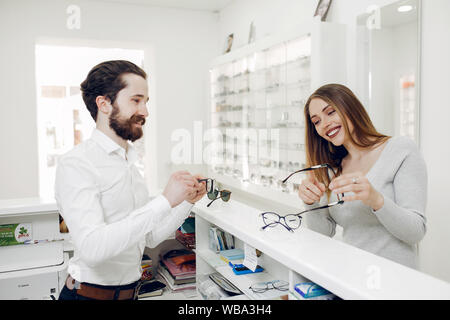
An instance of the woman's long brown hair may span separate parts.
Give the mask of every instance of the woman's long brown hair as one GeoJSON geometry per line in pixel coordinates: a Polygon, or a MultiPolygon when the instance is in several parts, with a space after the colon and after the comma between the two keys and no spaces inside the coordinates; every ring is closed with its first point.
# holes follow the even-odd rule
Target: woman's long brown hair
{"type": "MultiPolygon", "coordinates": [[[[344,146],[337,147],[320,136],[317,132],[310,118],[309,107],[312,100],[317,98],[323,100],[334,108],[341,118],[346,133],[354,144],[363,148],[368,148],[388,140],[390,137],[379,133],[375,128],[368,114],[362,104],[352,91],[344,85],[336,84],[327,84],[316,90],[309,98],[304,108],[305,126],[306,164],[308,167],[326,163],[330,164],[336,171],[338,177],[342,172],[342,160],[348,153],[344,146]],[[354,128],[353,135],[350,133],[347,121],[351,122],[354,128]]],[[[315,170],[311,172],[319,182],[324,183],[326,187],[330,182],[328,175],[324,170],[315,170]]]]}

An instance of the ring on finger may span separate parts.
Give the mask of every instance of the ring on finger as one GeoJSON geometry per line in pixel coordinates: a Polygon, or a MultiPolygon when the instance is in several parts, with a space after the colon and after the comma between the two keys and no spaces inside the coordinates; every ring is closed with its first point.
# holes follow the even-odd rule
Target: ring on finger
{"type": "Polygon", "coordinates": [[[352,179],[352,183],[355,184],[359,183],[358,182],[358,177],[353,177],[352,179]]]}

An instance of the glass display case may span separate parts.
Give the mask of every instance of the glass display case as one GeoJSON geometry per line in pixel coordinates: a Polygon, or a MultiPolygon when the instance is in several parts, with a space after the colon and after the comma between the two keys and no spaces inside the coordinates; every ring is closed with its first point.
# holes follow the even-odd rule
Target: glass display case
{"type": "Polygon", "coordinates": [[[297,190],[304,176],[296,175],[285,184],[281,182],[292,172],[305,167],[305,139],[304,106],[311,93],[320,86],[326,83],[347,83],[346,49],[345,40],[347,30],[345,25],[317,21],[301,33],[297,31],[288,34],[271,36],[218,57],[212,62],[210,70],[210,143],[207,154],[208,174],[223,184],[233,188],[275,201],[298,206],[297,190]],[[332,49],[333,55],[325,54],[332,49]]]}
{"type": "Polygon", "coordinates": [[[305,160],[303,107],[311,91],[311,37],[310,34],[254,52],[244,57],[214,67],[211,71],[211,128],[217,131],[214,142],[214,154],[210,165],[214,173],[231,176],[238,179],[288,192],[295,192],[298,184],[283,185],[281,181],[292,171],[304,166],[305,160]]]}

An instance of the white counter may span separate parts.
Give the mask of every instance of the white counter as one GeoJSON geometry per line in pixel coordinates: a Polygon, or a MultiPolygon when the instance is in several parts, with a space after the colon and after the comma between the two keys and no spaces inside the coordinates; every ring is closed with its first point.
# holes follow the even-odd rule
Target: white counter
{"type": "MultiPolygon", "coordinates": [[[[316,283],[344,299],[450,299],[450,284],[415,270],[309,230],[303,225],[293,233],[280,226],[262,231],[263,222],[259,210],[234,200],[227,203],[217,199],[208,209],[206,205],[209,201],[206,197],[195,205],[192,211],[199,217],[231,234],[279,262],[283,266],[316,283]]],[[[208,236],[198,234],[208,230],[196,230],[197,238],[204,242],[208,236]]],[[[281,215],[295,212],[280,212],[281,215]]],[[[197,247],[201,246],[205,248],[205,244],[198,244],[197,247]]]]}

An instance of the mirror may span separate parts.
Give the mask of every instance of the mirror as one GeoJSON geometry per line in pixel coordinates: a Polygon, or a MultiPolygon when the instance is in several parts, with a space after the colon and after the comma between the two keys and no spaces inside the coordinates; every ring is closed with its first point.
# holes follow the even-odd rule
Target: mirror
{"type": "Polygon", "coordinates": [[[392,136],[408,136],[419,144],[419,95],[420,89],[419,85],[420,57],[420,0],[401,0],[383,7],[372,6],[368,8],[366,13],[362,14],[357,17],[357,85],[357,91],[363,103],[366,107],[375,126],[379,132],[392,136]]]}

